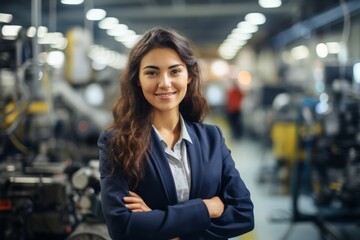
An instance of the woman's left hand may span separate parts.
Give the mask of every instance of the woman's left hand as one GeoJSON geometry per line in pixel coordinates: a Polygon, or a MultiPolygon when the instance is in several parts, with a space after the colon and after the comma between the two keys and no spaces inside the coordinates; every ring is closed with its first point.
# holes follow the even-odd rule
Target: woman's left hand
{"type": "Polygon", "coordinates": [[[150,209],[139,195],[133,192],[129,191],[130,195],[131,196],[124,197],[123,199],[127,208],[133,212],[145,212],[153,210],[151,209],[150,209]]]}

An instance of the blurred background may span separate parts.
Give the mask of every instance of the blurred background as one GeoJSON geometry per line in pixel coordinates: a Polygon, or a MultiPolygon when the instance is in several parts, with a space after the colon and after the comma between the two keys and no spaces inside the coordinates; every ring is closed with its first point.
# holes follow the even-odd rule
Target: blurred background
{"type": "Polygon", "coordinates": [[[201,64],[211,111],[205,122],[220,125],[242,177],[250,190],[255,206],[255,228],[251,233],[233,239],[268,240],[359,239],[360,229],[360,1],[352,0],[109,0],[0,0],[0,239],[109,239],[102,215],[99,183],[97,139],[99,134],[112,121],[111,106],[119,91],[119,77],[126,63],[128,52],[144,31],[157,26],[172,27],[190,39],[201,64]]]}

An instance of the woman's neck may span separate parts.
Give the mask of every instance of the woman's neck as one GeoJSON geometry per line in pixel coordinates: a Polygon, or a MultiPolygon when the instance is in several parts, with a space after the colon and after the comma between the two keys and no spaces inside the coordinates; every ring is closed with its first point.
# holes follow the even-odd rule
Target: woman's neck
{"type": "Polygon", "coordinates": [[[175,144],[178,140],[180,136],[181,129],[180,118],[180,114],[155,114],[154,112],[153,119],[153,123],[156,128],[164,140],[172,150],[175,144]]]}

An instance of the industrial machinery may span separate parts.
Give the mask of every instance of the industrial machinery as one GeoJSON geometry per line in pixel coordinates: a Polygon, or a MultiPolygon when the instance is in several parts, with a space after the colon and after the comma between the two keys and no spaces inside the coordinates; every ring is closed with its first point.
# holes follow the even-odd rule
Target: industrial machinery
{"type": "Polygon", "coordinates": [[[11,40],[0,39],[0,239],[59,239],[63,240],[76,232],[86,233],[86,227],[95,224],[106,232],[102,236],[107,237],[106,226],[102,217],[101,207],[99,194],[100,190],[98,171],[98,161],[92,159],[97,159],[97,150],[96,141],[101,129],[105,127],[111,118],[110,113],[93,108],[87,104],[71,86],[63,79],[55,80],[50,76],[52,72],[46,64],[39,66],[33,60],[32,40],[20,33],[17,39],[11,40]]]}
{"type": "Polygon", "coordinates": [[[331,239],[339,240],[349,239],[341,227],[334,227],[345,223],[358,225],[360,217],[360,114],[360,92],[357,92],[350,78],[335,77],[328,74],[326,83],[328,90],[318,104],[313,105],[305,104],[299,105],[301,110],[297,122],[300,130],[297,135],[299,146],[303,151],[303,159],[299,159],[293,167],[291,183],[292,209],[292,222],[312,221],[319,228],[322,238],[326,240],[331,239]],[[313,200],[316,212],[308,213],[301,210],[301,196],[310,196],[313,200]],[[321,124],[321,131],[313,131],[315,124],[321,124]],[[339,88],[340,83],[343,87],[339,88]]]}

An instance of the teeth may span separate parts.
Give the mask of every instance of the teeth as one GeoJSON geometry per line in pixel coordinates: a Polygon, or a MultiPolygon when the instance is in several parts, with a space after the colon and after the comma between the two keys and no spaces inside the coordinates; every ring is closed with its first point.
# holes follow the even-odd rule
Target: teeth
{"type": "Polygon", "coordinates": [[[156,95],[163,96],[168,96],[172,94],[170,93],[161,93],[163,94],[158,94],[156,95]]]}

